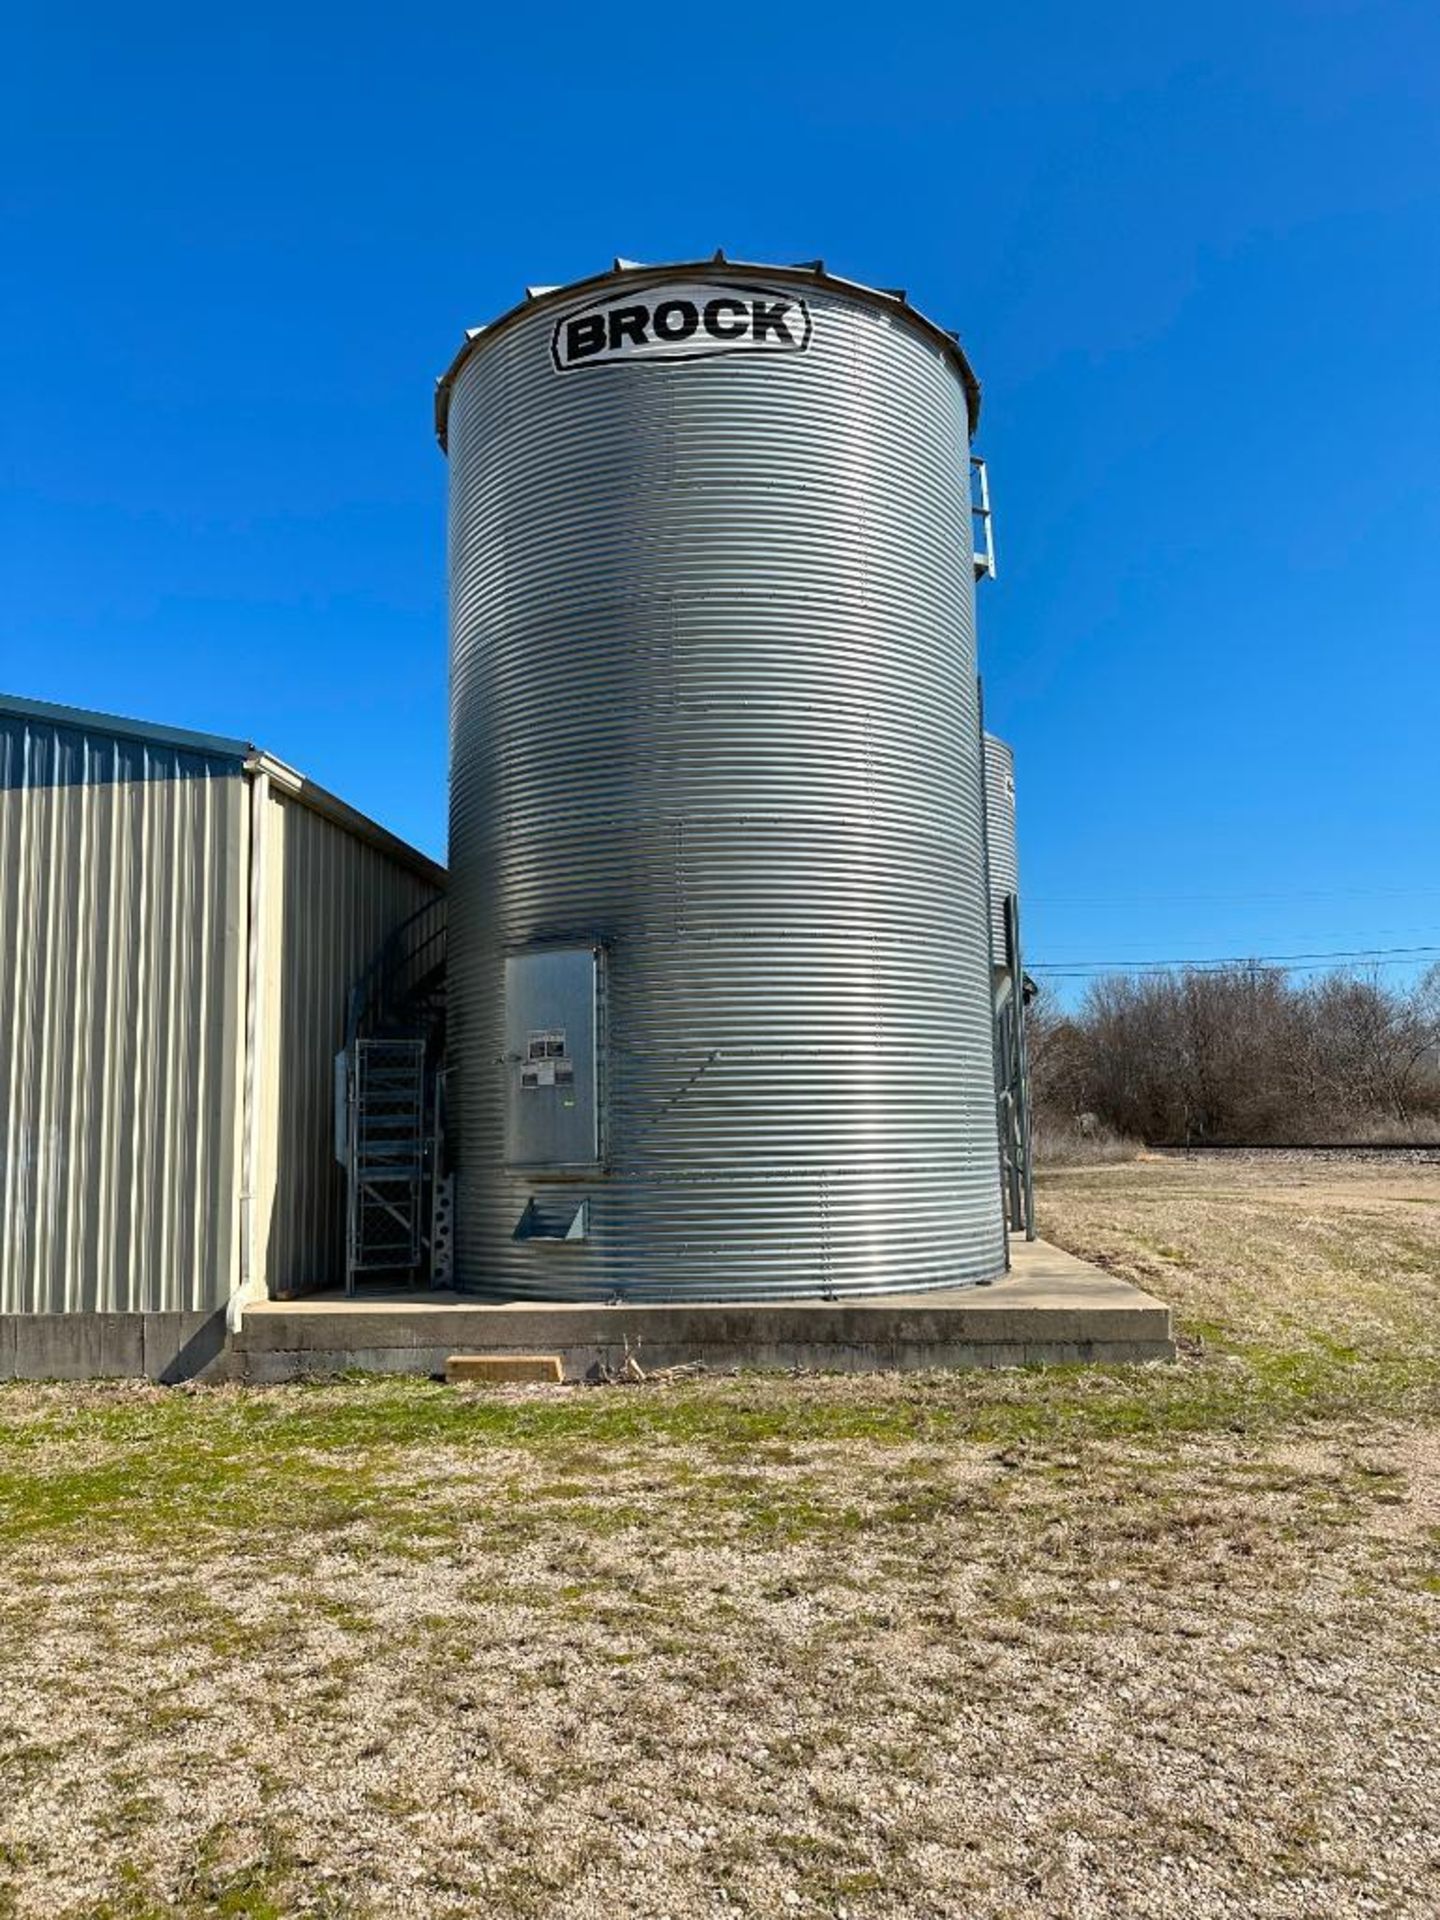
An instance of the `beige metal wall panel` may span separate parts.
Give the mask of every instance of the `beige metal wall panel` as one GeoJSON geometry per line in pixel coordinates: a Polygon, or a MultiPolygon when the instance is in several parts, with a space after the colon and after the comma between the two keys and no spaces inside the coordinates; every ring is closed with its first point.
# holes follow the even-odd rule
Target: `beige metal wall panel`
{"type": "Polygon", "coordinates": [[[272,785],[265,825],[263,906],[259,1158],[255,1221],[255,1270],[249,1292],[284,1296],[344,1283],[344,1174],[333,1158],[333,1060],[344,1043],[348,993],[394,928],[439,891],[433,868],[329,818],[277,782],[272,785]]]}
{"type": "Polygon", "coordinates": [[[80,715],[71,725],[6,707],[0,720],[0,1313],[123,1312],[202,1309],[223,1304],[238,1273],[235,1193],[247,829],[242,762],[234,754],[109,733],[80,715]]]}

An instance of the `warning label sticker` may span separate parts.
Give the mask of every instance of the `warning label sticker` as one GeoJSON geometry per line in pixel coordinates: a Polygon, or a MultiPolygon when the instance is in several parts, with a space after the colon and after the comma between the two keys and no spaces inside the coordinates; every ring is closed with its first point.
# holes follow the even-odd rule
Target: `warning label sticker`
{"type": "Polygon", "coordinates": [[[528,1036],[526,1057],[521,1064],[521,1090],[533,1090],[560,1085],[574,1085],[574,1065],[568,1055],[565,1029],[534,1030],[528,1036]]]}

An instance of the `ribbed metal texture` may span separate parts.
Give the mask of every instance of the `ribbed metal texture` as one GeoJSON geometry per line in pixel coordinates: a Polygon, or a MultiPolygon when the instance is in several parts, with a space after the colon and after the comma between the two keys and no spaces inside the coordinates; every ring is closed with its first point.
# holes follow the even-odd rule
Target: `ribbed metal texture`
{"type": "MultiPolygon", "coordinates": [[[[567,296],[545,298],[472,349],[450,392],[452,670],[451,985],[453,1111],[460,1127],[456,1251],[461,1285],[490,1294],[554,1299],[731,1300],[898,1290],[988,1279],[1005,1263],[997,1170],[964,389],[942,345],[885,303],[816,284],[809,351],[554,371],[550,334],[567,296]],[[602,945],[602,1175],[564,1184],[504,1170],[503,955],[537,942],[602,945]],[[551,1206],[590,1199],[587,1240],[560,1246],[511,1238],[528,1198],[551,1206]]],[[[664,274],[617,279],[617,293],[663,284],[664,274]]],[[[717,266],[717,286],[766,277],[717,266]]]]}
{"type": "MultiPolygon", "coordinates": [[[[108,731],[99,716],[49,720],[17,703],[0,717],[0,1314],[188,1311],[223,1305],[240,1278],[241,1139],[251,851],[251,791],[241,748],[213,751],[108,731]]],[[[348,991],[393,928],[436,890],[433,868],[397,843],[383,844],[273,784],[267,804],[258,960],[262,975],[252,1291],[299,1292],[344,1279],[343,1176],[333,1159],[332,1059],[343,1042],[348,991]]]]}
{"type": "Polygon", "coordinates": [[[0,1314],[197,1309],[223,1303],[235,1278],[237,1254],[234,1173],[239,1116],[238,1065],[244,971],[245,784],[238,758],[184,750],[0,712],[0,1314]]]}
{"type": "Polygon", "coordinates": [[[1018,893],[1018,863],[1013,749],[988,731],[983,737],[986,805],[986,840],[989,863],[993,950],[996,966],[1004,965],[1006,947],[1003,903],[1007,894],[1018,893]]]}
{"type": "Polygon", "coordinates": [[[256,1274],[271,1295],[285,1296],[343,1284],[345,1276],[344,1175],[334,1156],[332,1059],[344,1043],[348,993],[394,928],[437,892],[435,885],[403,861],[307,807],[301,798],[271,786],[265,826],[264,966],[256,1236],[256,1274]]]}

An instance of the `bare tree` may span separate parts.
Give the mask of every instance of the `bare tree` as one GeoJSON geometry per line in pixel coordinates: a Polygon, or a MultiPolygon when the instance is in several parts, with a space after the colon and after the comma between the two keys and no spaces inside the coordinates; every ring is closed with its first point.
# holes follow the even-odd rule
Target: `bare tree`
{"type": "Polygon", "coordinates": [[[1378,978],[1338,973],[1299,985],[1277,968],[1255,966],[1108,977],[1092,983],[1078,1012],[1068,1015],[1040,1000],[1032,1010],[1031,1052],[1036,1110],[1054,1127],[1088,1111],[1119,1132],[1150,1140],[1300,1140],[1349,1135],[1368,1127],[1440,1121],[1440,965],[1408,989],[1388,989],[1378,978]]]}

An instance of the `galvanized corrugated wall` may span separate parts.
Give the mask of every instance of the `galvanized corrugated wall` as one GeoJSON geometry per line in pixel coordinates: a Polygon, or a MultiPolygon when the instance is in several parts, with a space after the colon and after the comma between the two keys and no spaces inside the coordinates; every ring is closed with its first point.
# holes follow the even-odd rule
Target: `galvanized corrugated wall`
{"type": "MultiPolygon", "coordinates": [[[[953,352],[894,303],[818,281],[806,291],[814,327],[808,350],[555,371],[550,333],[567,295],[546,299],[475,343],[449,390],[452,718],[450,969],[452,1112],[460,1131],[456,1250],[461,1284],[480,1291],[545,1298],[730,1299],[899,1289],[989,1279],[1005,1264],[995,1142],[990,984],[973,607],[967,398],[953,352]],[[588,1240],[556,1246],[511,1238],[527,1199],[544,1185],[505,1170],[502,961],[507,948],[595,939],[604,946],[604,1176],[565,1190],[590,1199],[588,1240]]],[[[715,266],[715,285],[766,284],[763,272],[715,266]]],[[[666,275],[638,273],[614,284],[639,296],[666,275]]]]}
{"type": "Polygon", "coordinates": [[[258,1291],[284,1296],[343,1284],[345,1276],[345,1180],[333,1153],[333,1059],[344,1043],[348,993],[395,927],[440,890],[419,868],[314,810],[280,785],[271,785],[264,829],[262,935],[264,961],[261,1009],[260,1150],[257,1183],[255,1274],[258,1291]]]}
{"type": "Polygon", "coordinates": [[[995,964],[1003,967],[1006,948],[1003,902],[1008,894],[1018,894],[1018,862],[1013,749],[988,731],[984,736],[986,799],[986,839],[989,865],[993,947],[995,964]]]}
{"type": "Polygon", "coordinates": [[[235,1279],[237,1252],[233,1173],[238,1125],[246,822],[241,761],[0,710],[0,1301],[3,1313],[197,1309],[223,1303],[235,1279]]]}

